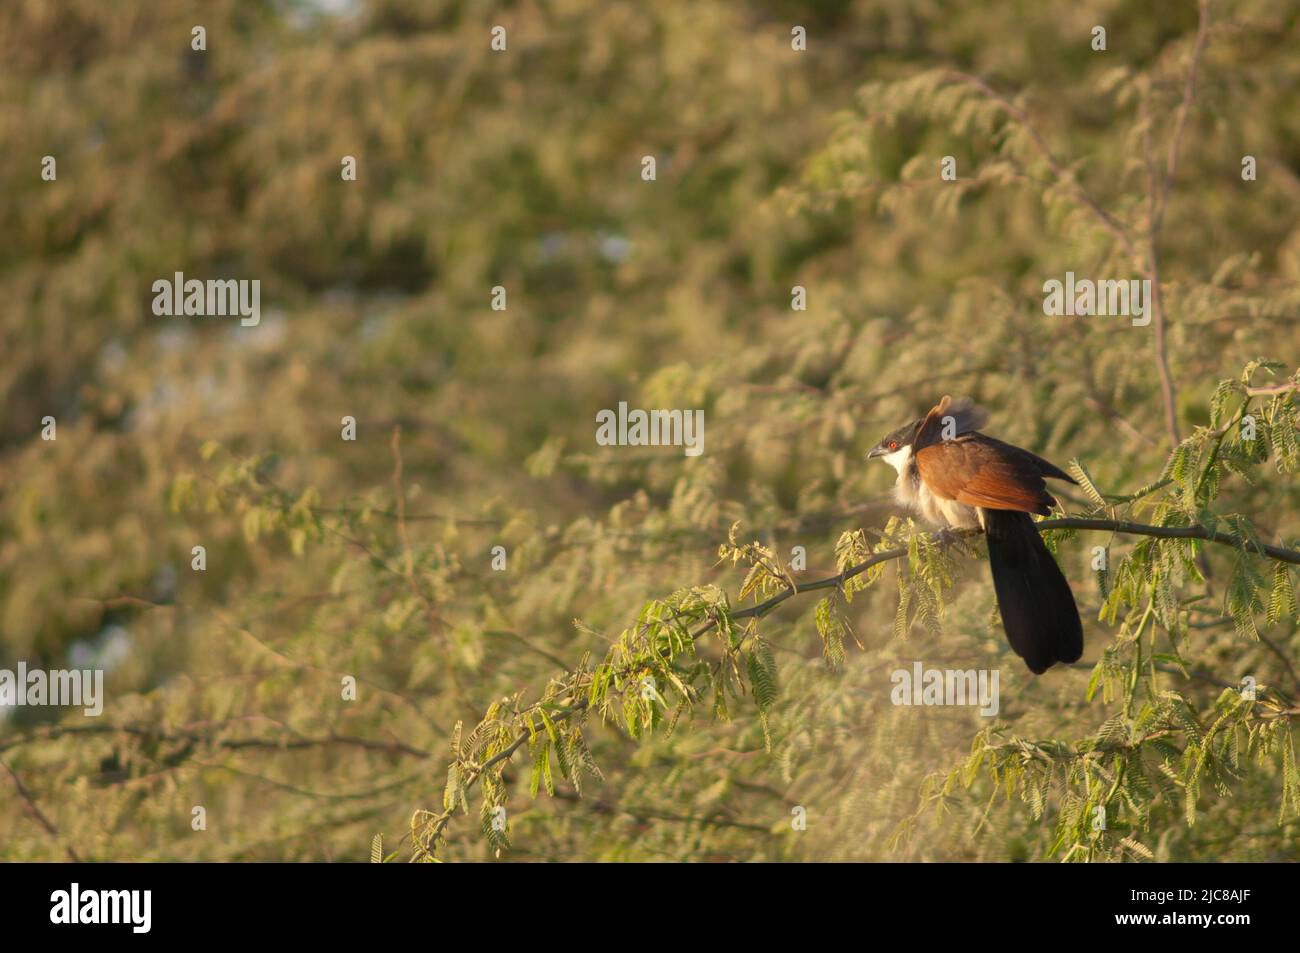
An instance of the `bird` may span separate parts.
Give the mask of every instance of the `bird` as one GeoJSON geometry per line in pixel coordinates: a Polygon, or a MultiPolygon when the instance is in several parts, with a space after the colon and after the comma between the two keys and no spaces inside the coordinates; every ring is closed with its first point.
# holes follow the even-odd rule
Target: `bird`
{"type": "Polygon", "coordinates": [[[1043,542],[1031,514],[1046,515],[1057,502],[1046,488],[1045,477],[1077,483],[1071,476],[1036,454],[980,433],[988,414],[965,397],[955,401],[946,395],[927,414],[888,433],[866,455],[892,465],[898,474],[894,492],[896,501],[940,529],[942,538],[950,541],[953,531],[975,529],[984,532],[1001,621],[1011,648],[1036,676],[1057,663],[1071,664],[1081,658],[1083,645],[1082,625],[1072,590],[1056,561],[1043,542]]]}

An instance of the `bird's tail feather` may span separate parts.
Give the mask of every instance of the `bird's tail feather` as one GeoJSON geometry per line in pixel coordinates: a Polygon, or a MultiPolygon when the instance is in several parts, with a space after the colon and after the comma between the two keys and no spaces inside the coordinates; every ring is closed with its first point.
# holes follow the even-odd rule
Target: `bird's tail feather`
{"type": "Polygon", "coordinates": [[[1003,510],[983,510],[990,564],[1001,617],[1011,647],[1035,674],[1040,674],[1056,662],[1073,663],[1082,655],[1082,628],[1076,603],[1068,583],[1040,536],[1029,513],[1003,510]]]}

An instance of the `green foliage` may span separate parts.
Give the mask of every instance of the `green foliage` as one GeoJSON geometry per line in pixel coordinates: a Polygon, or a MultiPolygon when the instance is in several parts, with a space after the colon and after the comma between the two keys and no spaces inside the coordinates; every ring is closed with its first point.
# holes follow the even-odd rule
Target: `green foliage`
{"type": "Polygon", "coordinates": [[[1294,578],[1300,438],[1294,361],[1300,342],[1300,239],[1293,208],[1300,23],[1284,0],[1216,0],[1191,104],[1182,110],[1197,5],[1114,11],[1107,53],[1088,51],[1089,14],[1064,1],[934,7],[883,0],[803,9],[810,49],[792,52],[783,5],[584,3],[503,6],[510,53],[490,54],[485,13],[473,3],[367,0],[335,16],[301,4],[122,5],[68,0],[53,20],[32,2],[0,6],[5,206],[0,518],[0,665],[112,656],[103,718],[25,708],[0,721],[0,755],[54,829],[37,824],[20,796],[0,805],[0,856],[23,860],[236,860],[413,860],[1242,860],[1295,858],[1300,798],[1294,740],[1300,631],[1294,578]],[[1072,467],[1057,497],[1074,524],[1044,531],[1077,594],[1086,629],[1085,662],[1032,678],[1004,643],[978,537],[944,547],[896,509],[888,468],[862,460],[867,447],[946,393],[969,393],[993,412],[988,432],[1072,467]],[[1065,274],[1141,278],[1158,259],[1173,435],[1152,325],[1043,315],[1043,281],[1065,274]],[[150,314],[149,283],[174,272],[260,278],[264,321],[253,330],[150,314]],[[619,403],[705,410],[706,452],[596,446],[593,415],[619,403]],[[893,705],[890,674],[917,664],[1001,673],[1001,710],[893,705]],[[194,22],[208,27],[207,59],[187,49],[194,22]],[[1238,151],[1259,158],[1258,181],[1241,180],[1238,151]],[[60,159],[57,184],[35,174],[47,151],[60,159]],[[340,156],[358,156],[358,181],[339,180],[340,156]],[[637,175],[644,154],[660,158],[657,182],[637,175]],[[58,416],[58,441],[39,439],[43,415],[58,416]],[[487,305],[496,284],[509,288],[507,311],[487,305]],[[957,182],[938,178],[943,156],[957,159],[957,182]],[[342,416],[357,418],[357,441],[340,440],[342,416]],[[807,288],[808,310],[790,310],[793,286],[807,288]]]}

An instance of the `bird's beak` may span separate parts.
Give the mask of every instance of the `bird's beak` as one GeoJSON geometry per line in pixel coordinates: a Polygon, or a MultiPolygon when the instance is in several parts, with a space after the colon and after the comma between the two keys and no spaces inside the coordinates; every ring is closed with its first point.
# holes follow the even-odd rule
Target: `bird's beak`
{"type": "Polygon", "coordinates": [[[870,459],[883,456],[887,453],[882,447],[876,446],[868,452],[867,459],[870,459]]]}

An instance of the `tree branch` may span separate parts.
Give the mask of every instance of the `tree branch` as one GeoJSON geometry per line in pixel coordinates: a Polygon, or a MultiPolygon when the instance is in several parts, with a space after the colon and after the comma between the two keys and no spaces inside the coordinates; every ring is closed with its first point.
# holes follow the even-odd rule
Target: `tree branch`
{"type": "MultiPolygon", "coordinates": [[[[1132,535],[1141,535],[1159,538],[1193,538],[1251,551],[1287,563],[1300,564],[1300,552],[1275,545],[1246,541],[1233,534],[1215,531],[1200,525],[1181,527],[1162,527],[1121,520],[1067,517],[1036,521],[1038,530],[1065,529],[1099,530],[1132,535]]],[[[833,576],[801,584],[777,594],[758,604],[732,613],[731,619],[760,618],[794,595],[804,592],[838,587],[878,563],[907,556],[908,550],[905,546],[874,554],[868,559],[833,576]]],[[[691,635],[698,636],[716,624],[716,620],[711,620],[691,635]]],[[[956,535],[978,535],[979,530],[966,530],[956,535]]]]}
{"type": "Polygon", "coordinates": [[[19,777],[8,764],[0,759],[0,768],[4,769],[29,815],[58,843],[62,846],[70,861],[80,863],[81,859],[71,846],[63,844],[62,838],[57,829],[41,810],[30,793],[23,784],[19,777]]]}
{"type": "Polygon", "coordinates": [[[392,754],[425,759],[430,757],[430,753],[399,741],[386,741],[355,736],[335,734],[316,737],[298,736],[262,738],[250,737],[213,739],[199,731],[164,732],[147,725],[97,725],[59,724],[0,741],[0,752],[37,741],[43,741],[74,734],[123,734],[157,741],[198,743],[207,742],[220,749],[231,750],[249,749],[296,750],[336,745],[355,747],[392,754]]]}
{"type": "Polygon", "coordinates": [[[1040,530],[1049,529],[1072,529],[1105,530],[1132,535],[1141,535],[1159,538],[1184,538],[1199,539],[1239,549],[1244,549],[1276,560],[1293,564],[1300,564],[1300,552],[1279,546],[1245,540],[1233,534],[1216,531],[1199,524],[1180,527],[1161,527],[1120,520],[1063,517],[1036,522],[1040,530]]]}

